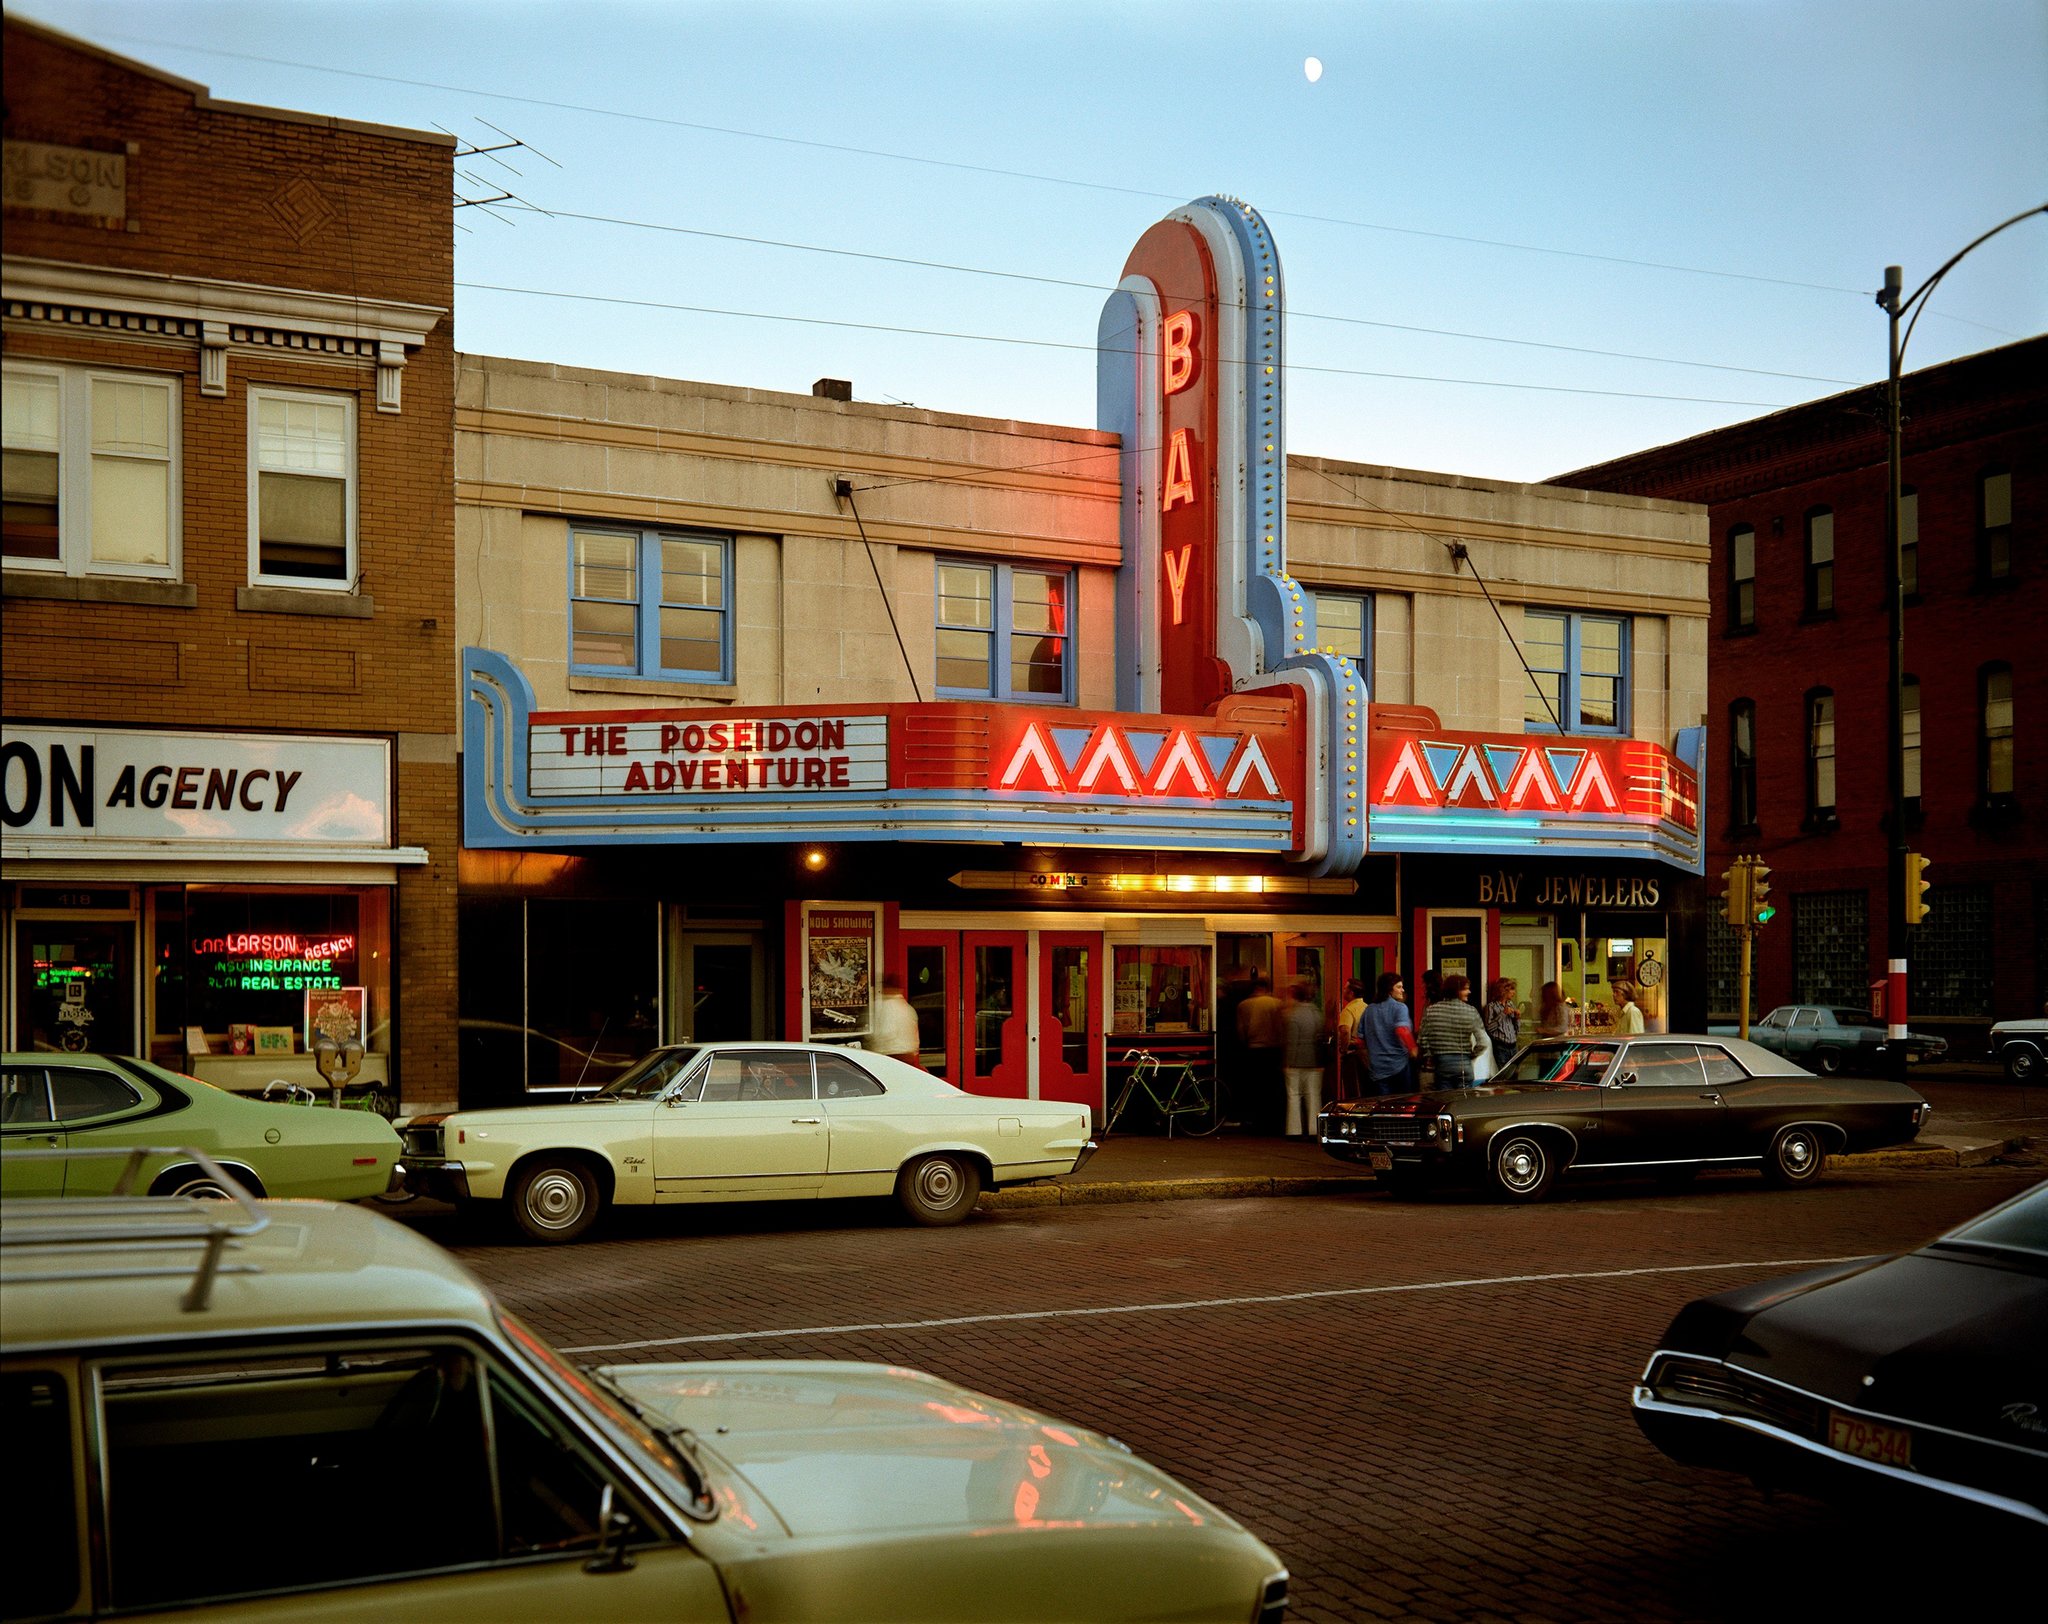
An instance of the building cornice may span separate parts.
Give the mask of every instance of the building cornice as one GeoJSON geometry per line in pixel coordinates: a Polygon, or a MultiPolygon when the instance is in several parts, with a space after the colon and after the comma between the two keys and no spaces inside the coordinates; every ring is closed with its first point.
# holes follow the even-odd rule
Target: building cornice
{"type": "Polygon", "coordinates": [[[99,267],[9,255],[0,257],[0,305],[9,324],[35,328],[83,329],[118,336],[182,340],[200,347],[202,394],[225,395],[228,351],[233,348],[287,351],[313,358],[376,364],[378,411],[397,413],[401,408],[400,378],[408,355],[420,348],[448,311],[440,307],[207,278],[99,267]]]}

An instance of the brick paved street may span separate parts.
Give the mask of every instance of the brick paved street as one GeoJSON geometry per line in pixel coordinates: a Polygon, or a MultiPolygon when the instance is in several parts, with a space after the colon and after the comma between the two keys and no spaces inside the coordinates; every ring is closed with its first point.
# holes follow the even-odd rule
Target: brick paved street
{"type": "Polygon", "coordinates": [[[783,1356],[884,1360],[918,1366],[1113,1433],[1215,1499],[1265,1537],[1291,1566],[1298,1619],[1634,1619],[1897,1615],[1923,1593],[1951,1610],[1994,1605],[2008,1567],[2003,1555],[1861,1526],[1831,1509],[1790,1499],[1768,1504],[1745,1480],[1678,1469],[1643,1442],[1626,1408],[1630,1384],[1674,1309],[1687,1299],[1816,1260],[1906,1247],[2028,1185],[2043,1169],[1997,1166],[1949,1171],[1836,1173],[1808,1192],[1767,1192],[1753,1176],[1708,1177],[1682,1196],[1617,1184],[1525,1209],[1454,1196],[1406,1206],[1376,1194],[1003,1211],[949,1231],[912,1231],[866,1204],[685,1210],[626,1218],[595,1243],[553,1251],[478,1243],[443,1220],[421,1219],[545,1333],[567,1347],[668,1341],[579,1355],[610,1360],[783,1356]],[[903,1323],[981,1315],[1035,1316],[936,1326],[903,1323]]]}

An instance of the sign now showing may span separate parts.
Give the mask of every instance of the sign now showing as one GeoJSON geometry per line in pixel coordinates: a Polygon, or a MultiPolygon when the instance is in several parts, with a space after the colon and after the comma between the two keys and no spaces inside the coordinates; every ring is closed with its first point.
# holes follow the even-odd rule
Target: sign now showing
{"type": "Polygon", "coordinates": [[[392,843],[388,742],[371,739],[14,727],[0,728],[0,821],[10,834],[63,843],[106,841],[247,842],[385,847],[392,843]]]}

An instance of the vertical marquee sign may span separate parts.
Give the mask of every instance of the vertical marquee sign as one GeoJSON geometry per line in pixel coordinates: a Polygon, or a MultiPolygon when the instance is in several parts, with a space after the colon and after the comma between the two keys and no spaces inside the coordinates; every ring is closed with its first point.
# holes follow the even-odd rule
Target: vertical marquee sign
{"type": "Polygon", "coordinates": [[[1175,211],[1146,231],[1132,252],[1098,325],[1098,424],[1122,437],[1122,564],[1118,594],[1118,701],[1121,711],[1193,715],[1209,712],[1234,692],[1294,690],[1309,743],[1309,821],[1303,854],[1323,872],[1351,872],[1365,848],[1361,765],[1366,691],[1361,675],[1345,659],[1316,651],[1312,605],[1285,572],[1282,320],[1284,301],[1278,253],[1259,213],[1236,200],[1209,196],[1175,211]]]}

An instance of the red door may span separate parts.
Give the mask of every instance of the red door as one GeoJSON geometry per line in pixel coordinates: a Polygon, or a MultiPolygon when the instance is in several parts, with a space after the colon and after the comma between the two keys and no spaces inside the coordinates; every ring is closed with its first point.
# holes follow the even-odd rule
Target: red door
{"type": "Polygon", "coordinates": [[[1037,1018],[1039,1041],[1039,1098],[1085,1105],[1098,1116],[1104,1109],[1102,1062],[1102,937],[1096,933],[1043,932],[1038,937],[1039,975],[1037,1018]]]}
{"type": "MultiPolygon", "coordinates": [[[[1348,933],[1341,937],[1345,979],[1357,979],[1364,987],[1364,996],[1369,1000],[1374,997],[1377,978],[1382,972],[1399,970],[1399,938],[1392,933],[1356,934],[1348,933]]],[[[1339,986],[1334,991],[1341,995],[1339,986]]]]}
{"type": "Polygon", "coordinates": [[[955,1080],[960,1087],[976,1094],[1022,1098],[1029,1093],[1027,939],[1025,932],[962,932],[961,967],[967,1027],[960,1036],[965,1075],[955,1080]]]}
{"type": "Polygon", "coordinates": [[[920,1065],[957,1086],[964,1086],[960,1031],[960,940],[957,932],[902,931],[908,998],[917,1016],[920,1065]]]}

